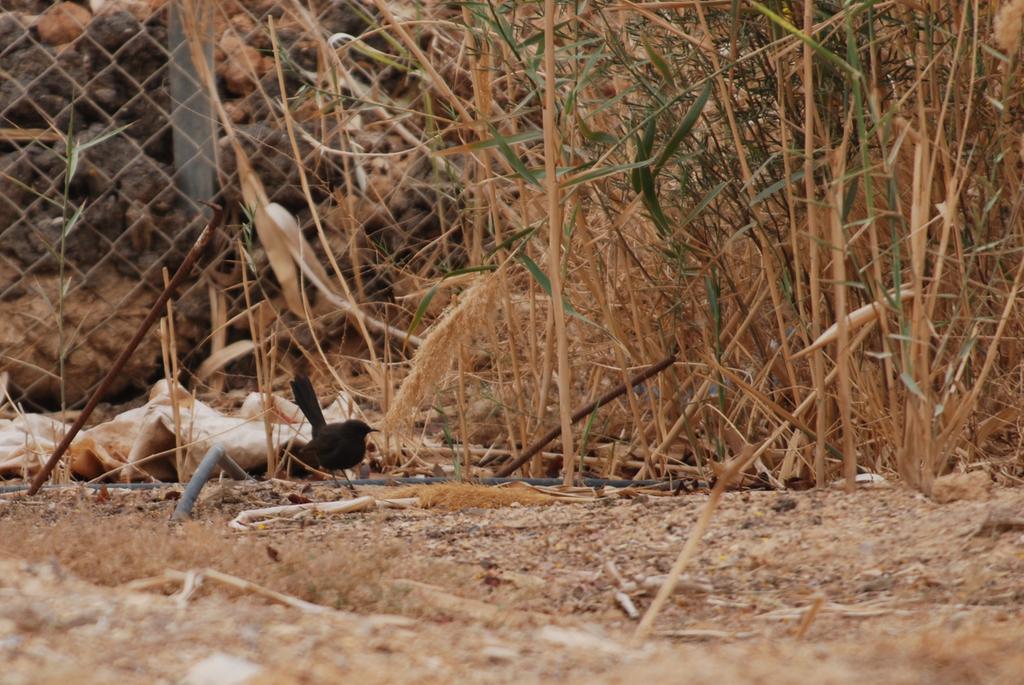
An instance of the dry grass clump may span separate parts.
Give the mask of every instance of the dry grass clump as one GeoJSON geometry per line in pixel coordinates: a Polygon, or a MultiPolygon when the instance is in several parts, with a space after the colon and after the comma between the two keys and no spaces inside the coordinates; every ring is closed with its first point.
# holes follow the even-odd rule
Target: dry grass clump
{"type": "Polygon", "coordinates": [[[394,498],[418,497],[422,508],[430,509],[434,508],[452,511],[475,508],[500,508],[512,505],[533,506],[547,505],[559,502],[556,498],[526,487],[494,487],[454,482],[445,484],[419,485],[399,489],[390,496],[394,498]]]}
{"type": "Polygon", "coordinates": [[[500,281],[496,275],[491,274],[482,276],[462,294],[458,302],[445,310],[413,357],[411,367],[385,417],[385,423],[390,430],[399,430],[413,421],[414,413],[425,397],[450,371],[462,345],[472,342],[476,335],[482,335],[492,323],[491,311],[500,281]]]}
{"type": "Polygon", "coordinates": [[[1000,9],[994,21],[994,39],[997,45],[1006,53],[1012,55],[1020,45],[1022,29],[1024,22],[1024,0],[1009,0],[1000,9]]]}
{"type": "Polygon", "coordinates": [[[210,567],[300,599],[330,607],[363,612],[408,613],[415,615],[418,609],[403,602],[403,593],[390,588],[388,579],[405,578],[436,584],[440,578],[449,586],[468,586],[475,570],[460,565],[410,554],[401,544],[384,542],[370,547],[359,547],[333,532],[321,533],[311,540],[308,535],[280,536],[270,542],[263,538],[239,536],[228,531],[223,521],[190,522],[174,527],[147,514],[119,514],[106,519],[88,511],[64,513],[44,526],[34,517],[12,517],[4,522],[4,534],[0,540],[0,555],[22,558],[32,562],[56,561],[80,578],[102,585],[116,586],[140,579],[158,576],[168,569],[183,571],[210,567]]]}

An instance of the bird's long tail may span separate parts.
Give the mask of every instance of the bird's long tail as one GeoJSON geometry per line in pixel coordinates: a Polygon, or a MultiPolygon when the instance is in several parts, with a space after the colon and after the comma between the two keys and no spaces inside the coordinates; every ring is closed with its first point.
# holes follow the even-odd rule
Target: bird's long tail
{"type": "Polygon", "coordinates": [[[292,380],[291,385],[295,401],[313,428],[314,436],[326,423],[316,393],[308,377],[299,374],[292,380]]]}

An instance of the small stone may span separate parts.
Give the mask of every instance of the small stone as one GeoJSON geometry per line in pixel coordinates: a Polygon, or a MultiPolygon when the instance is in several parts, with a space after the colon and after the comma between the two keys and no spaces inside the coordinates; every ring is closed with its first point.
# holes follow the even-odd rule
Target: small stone
{"type": "Polygon", "coordinates": [[[124,10],[130,13],[141,23],[148,21],[155,13],[159,11],[167,4],[168,0],[90,0],[90,6],[95,14],[114,12],[124,10]]]}
{"type": "Polygon", "coordinates": [[[798,504],[796,499],[784,496],[774,501],[771,506],[775,512],[780,513],[791,511],[797,508],[798,504]]]}
{"type": "Polygon", "coordinates": [[[263,671],[261,666],[249,660],[228,654],[217,652],[193,665],[185,675],[181,682],[185,685],[241,685],[250,681],[263,671]]]}
{"type": "Polygon", "coordinates": [[[86,7],[70,2],[60,2],[47,9],[38,19],[35,26],[41,40],[48,45],[57,46],[72,42],[82,34],[92,17],[91,13],[86,7]]]}
{"type": "Polygon", "coordinates": [[[251,113],[248,99],[241,100],[233,100],[224,103],[224,108],[233,124],[240,124],[248,122],[251,117],[251,113]]]}
{"type": "Polygon", "coordinates": [[[515,650],[503,646],[495,645],[483,647],[480,653],[484,657],[493,663],[510,662],[516,660],[519,655],[515,650]]]}
{"type": "Polygon", "coordinates": [[[227,34],[220,39],[219,46],[224,56],[223,61],[218,65],[217,72],[224,80],[226,88],[231,94],[241,96],[251,93],[256,87],[256,79],[260,78],[268,72],[273,64],[273,60],[264,56],[255,48],[247,44],[235,35],[227,34]]]}

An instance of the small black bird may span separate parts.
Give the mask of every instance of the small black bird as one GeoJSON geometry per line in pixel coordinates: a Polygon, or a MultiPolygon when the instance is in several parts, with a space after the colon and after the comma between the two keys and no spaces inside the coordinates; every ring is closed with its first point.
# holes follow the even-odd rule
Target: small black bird
{"type": "Polygon", "coordinates": [[[366,451],[365,438],[368,433],[377,431],[361,420],[353,419],[338,423],[327,424],[314,389],[308,377],[300,375],[295,377],[291,384],[295,401],[312,427],[312,440],[298,450],[304,458],[312,458],[319,466],[332,472],[341,469],[353,493],[355,489],[344,469],[352,468],[362,462],[366,451]]]}

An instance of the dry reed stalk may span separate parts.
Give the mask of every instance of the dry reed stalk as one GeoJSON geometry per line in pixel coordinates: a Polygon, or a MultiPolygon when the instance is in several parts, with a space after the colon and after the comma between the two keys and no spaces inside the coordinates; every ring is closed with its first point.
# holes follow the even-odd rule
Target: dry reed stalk
{"type": "Polygon", "coordinates": [[[399,432],[412,422],[413,414],[426,394],[434,389],[451,367],[459,348],[459,341],[468,342],[486,326],[492,313],[492,305],[500,281],[492,274],[479,276],[476,282],[463,293],[458,303],[452,305],[443,313],[413,357],[411,370],[404,380],[383,421],[388,430],[399,432]]]}
{"type": "MultiPolygon", "coordinates": [[[[458,422],[463,444],[468,443],[470,438],[469,428],[467,422],[467,413],[466,375],[468,366],[465,341],[460,339],[457,343],[457,392],[458,422]]],[[[467,479],[472,479],[471,460],[466,452],[461,451],[462,465],[461,477],[467,479]]]]}
{"type": "Polygon", "coordinates": [[[809,608],[805,612],[793,636],[798,640],[803,640],[821,609],[825,604],[825,595],[819,594],[814,600],[809,608]]]}
{"type": "MultiPolygon", "coordinates": [[[[181,474],[184,466],[185,455],[181,448],[182,440],[182,429],[180,409],[177,395],[179,388],[179,373],[177,357],[176,334],[174,323],[174,311],[172,301],[168,300],[166,304],[167,316],[160,321],[159,328],[165,377],[168,382],[169,394],[172,406],[172,415],[174,423],[175,455],[176,473],[181,474]]],[[[163,267],[161,271],[165,289],[169,286],[170,277],[167,268],[163,267]]]]}
{"type": "MultiPolygon", "coordinates": [[[[831,212],[831,240],[830,247],[834,255],[832,261],[834,307],[838,325],[838,331],[836,347],[836,364],[838,368],[838,392],[837,396],[840,412],[843,446],[843,468],[847,492],[853,492],[856,486],[856,476],[857,460],[852,413],[852,387],[850,379],[851,350],[850,345],[850,334],[847,316],[848,309],[847,302],[846,262],[847,246],[839,214],[839,198],[843,197],[841,181],[832,195],[834,206],[831,212]]],[[[846,169],[840,169],[840,173],[836,173],[835,177],[841,179],[846,169]]],[[[826,436],[820,435],[817,441],[824,442],[826,436]]]]}
{"type": "MultiPolygon", "coordinates": [[[[275,406],[273,382],[277,376],[278,367],[277,358],[279,347],[275,339],[277,335],[273,332],[267,333],[268,329],[272,329],[273,323],[278,319],[270,311],[270,306],[260,308],[260,312],[266,316],[261,325],[261,340],[260,347],[262,347],[262,341],[265,337],[267,351],[263,362],[268,382],[258,388],[262,393],[262,399],[264,411],[264,422],[265,430],[272,433],[273,429],[271,418],[275,406]]],[[[278,454],[276,450],[272,450],[274,457],[273,461],[268,462],[268,473],[276,473],[279,468],[278,454]]]]}
{"type": "MultiPolygon", "coordinates": [[[[226,323],[228,316],[227,298],[223,289],[216,286],[212,280],[207,282],[207,295],[209,300],[211,329],[210,338],[210,354],[206,361],[219,355],[227,346],[227,332],[226,323]]],[[[219,373],[209,379],[210,390],[215,393],[223,392],[225,379],[224,374],[219,373]]]]}
{"type": "Polygon", "coordinates": [[[670,596],[674,593],[676,584],[696,550],[711,521],[714,513],[725,491],[756,457],[757,454],[749,444],[744,446],[743,452],[732,460],[724,467],[684,545],[664,582],[659,589],[654,599],[643,616],[633,636],[634,644],[642,642],[650,633],[656,619],[670,596]]]}
{"type": "Polygon", "coordinates": [[[554,333],[556,339],[558,367],[557,378],[562,445],[564,455],[563,478],[566,485],[570,485],[573,481],[575,451],[570,414],[571,409],[572,371],[568,356],[568,342],[563,304],[562,269],[562,257],[563,209],[561,201],[561,190],[557,176],[557,169],[562,157],[556,118],[556,75],[555,43],[556,3],[552,0],[544,0],[544,86],[543,115],[545,187],[547,199],[548,242],[547,251],[548,276],[551,287],[551,309],[553,313],[554,333]]]}
{"type": "MultiPolygon", "coordinates": [[[[534,359],[530,366],[534,369],[534,374],[539,376],[535,383],[537,390],[535,402],[536,407],[533,415],[539,424],[548,413],[547,409],[550,386],[553,375],[552,357],[554,356],[555,337],[552,333],[554,326],[554,306],[545,309],[545,319],[543,331],[543,335],[534,339],[543,341],[544,348],[541,353],[539,366],[534,359]]],[[[531,324],[536,332],[540,330],[536,322],[538,306],[538,294],[535,286],[532,282],[530,286],[531,308],[531,324]]],[[[531,468],[531,475],[537,472],[531,468]]],[[[539,468],[538,462],[534,465],[539,468]]]]}
{"type": "MultiPolygon", "coordinates": [[[[264,308],[262,302],[254,306],[250,290],[250,284],[247,274],[247,269],[242,268],[242,277],[243,295],[245,300],[251,339],[254,347],[254,352],[253,356],[257,379],[257,388],[264,398],[263,404],[262,421],[265,433],[267,456],[267,472],[271,474],[277,473],[277,452],[274,445],[273,434],[273,426],[271,422],[270,409],[272,405],[272,379],[269,375],[265,345],[263,314],[264,308]]],[[[237,248],[240,254],[245,254],[243,246],[239,240],[237,248]]]]}
{"type": "MultiPolygon", "coordinates": [[[[911,336],[910,349],[905,353],[904,368],[909,369],[919,391],[907,397],[909,405],[904,433],[904,443],[900,448],[899,472],[910,484],[926,493],[930,492],[931,477],[928,473],[932,459],[932,427],[929,392],[929,347],[931,332],[926,316],[924,282],[927,256],[928,198],[929,182],[926,178],[928,163],[927,141],[922,138],[915,145],[912,184],[912,197],[909,240],[911,263],[911,275],[914,292],[911,313],[911,336]]],[[[919,116],[919,125],[925,125],[924,117],[919,116]]]]}
{"type": "MultiPolygon", "coordinates": [[[[805,43],[802,49],[804,104],[803,130],[804,134],[804,195],[808,237],[809,263],[808,275],[811,304],[811,337],[818,340],[822,330],[821,262],[819,240],[822,236],[817,219],[817,193],[814,179],[815,125],[817,117],[814,89],[813,48],[805,43]]],[[[820,350],[814,353],[811,368],[812,383],[820,391],[816,394],[815,433],[824,439],[828,425],[828,398],[824,391],[825,367],[824,353],[820,350]]],[[[815,485],[820,488],[826,486],[827,476],[825,468],[825,446],[823,439],[815,441],[814,464],[815,485]]],[[[806,35],[812,35],[816,1],[804,0],[803,29],[806,35]]]]}
{"type": "Polygon", "coordinates": [[[184,455],[182,449],[181,415],[177,395],[179,389],[176,365],[173,361],[175,355],[174,351],[172,327],[168,325],[168,319],[164,318],[159,322],[159,331],[161,342],[162,359],[164,368],[164,374],[168,384],[171,403],[175,445],[174,449],[176,473],[182,473],[184,462],[184,455]]]}

